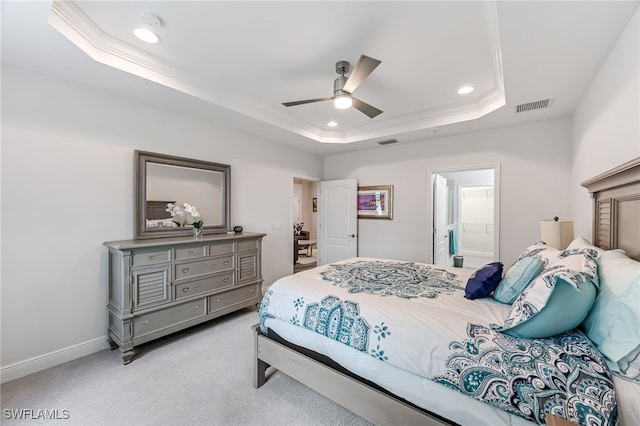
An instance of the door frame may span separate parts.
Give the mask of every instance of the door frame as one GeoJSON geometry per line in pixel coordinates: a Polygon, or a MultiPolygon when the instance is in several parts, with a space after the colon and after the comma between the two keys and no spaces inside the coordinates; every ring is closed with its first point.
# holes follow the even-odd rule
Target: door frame
{"type": "Polygon", "coordinates": [[[501,180],[500,171],[500,163],[493,163],[495,164],[469,166],[463,167],[437,168],[429,171],[428,180],[429,184],[427,213],[428,237],[429,244],[427,244],[428,251],[427,256],[431,263],[435,263],[434,240],[434,228],[433,224],[434,216],[434,194],[433,187],[434,175],[444,173],[461,172],[481,170],[494,169],[494,261],[499,261],[500,257],[500,196],[501,192],[500,185],[501,180]]]}
{"type": "MultiPolygon", "coordinates": [[[[290,202],[289,211],[289,226],[288,226],[290,234],[289,240],[290,254],[290,260],[291,274],[295,273],[295,266],[292,261],[294,255],[293,252],[293,247],[294,233],[293,228],[295,224],[295,219],[293,213],[294,200],[295,190],[295,181],[298,180],[312,182],[318,184],[322,179],[310,177],[302,177],[295,175],[291,178],[290,194],[289,198],[290,202]]],[[[318,233],[317,224],[318,223],[316,219],[316,227],[315,231],[317,237],[318,233]]],[[[315,196],[316,198],[318,194],[316,192],[315,196]]],[[[301,204],[304,200],[300,200],[301,204]]]]}

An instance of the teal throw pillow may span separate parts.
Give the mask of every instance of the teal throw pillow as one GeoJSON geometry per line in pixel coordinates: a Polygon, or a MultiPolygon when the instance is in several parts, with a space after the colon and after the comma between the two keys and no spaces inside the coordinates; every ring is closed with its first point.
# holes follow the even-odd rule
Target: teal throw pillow
{"type": "Polygon", "coordinates": [[[527,321],[505,331],[505,333],[515,337],[528,338],[545,338],[564,333],[577,327],[584,319],[593,305],[597,292],[595,284],[590,281],[581,284],[579,290],[562,279],[558,279],[554,289],[547,303],[541,311],[527,321]]]}
{"type": "Polygon", "coordinates": [[[544,270],[545,263],[540,257],[524,257],[517,261],[506,273],[504,277],[495,290],[493,298],[501,303],[512,304],[515,300],[524,290],[534,278],[540,274],[544,270]]]}
{"type": "Polygon", "coordinates": [[[574,249],[561,251],[558,255],[556,261],[546,266],[544,270],[514,301],[510,312],[507,316],[502,327],[492,324],[493,329],[518,337],[529,338],[544,338],[572,330],[584,320],[594,302],[598,284],[596,260],[597,253],[589,249],[574,249]]]}

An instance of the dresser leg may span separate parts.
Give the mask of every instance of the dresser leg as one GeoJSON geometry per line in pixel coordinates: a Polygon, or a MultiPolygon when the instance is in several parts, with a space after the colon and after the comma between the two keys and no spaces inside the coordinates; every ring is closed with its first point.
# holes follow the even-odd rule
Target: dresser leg
{"type": "Polygon", "coordinates": [[[108,337],[107,340],[110,347],[110,350],[114,350],[119,347],[118,346],[112,339],[108,337]]]}
{"type": "Polygon", "coordinates": [[[122,361],[124,365],[129,364],[132,360],[134,353],[133,345],[131,340],[127,341],[129,342],[125,342],[120,346],[121,354],[122,361]]]}
{"type": "Polygon", "coordinates": [[[130,351],[121,353],[121,356],[123,364],[124,365],[126,365],[130,363],[134,354],[133,350],[130,351]]]}

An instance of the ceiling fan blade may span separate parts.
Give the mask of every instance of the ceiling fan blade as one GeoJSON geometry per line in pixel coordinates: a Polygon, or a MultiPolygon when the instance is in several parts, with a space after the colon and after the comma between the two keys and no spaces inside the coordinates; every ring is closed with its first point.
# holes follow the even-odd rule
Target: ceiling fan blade
{"type": "Polygon", "coordinates": [[[358,99],[352,97],[353,102],[352,106],[371,118],[373,118],[382,113],[383,111],[358,99]]]}
{"type": "Polygon", "coordinates": [[[290,102],[286,102],[282,103],[284,106],[288,107],[305,104],[317,102],[326,101],[333,99],[332,97],[327,97],[329,98],[319,98],[303,100],[290,102]]]}
{"type": "Polygon", "coordinates": [[[373,71],[382,61],[366,56],[367,55],[361,55],[359,59],[344,86],[342,90],[352,93],[373,71]]]}

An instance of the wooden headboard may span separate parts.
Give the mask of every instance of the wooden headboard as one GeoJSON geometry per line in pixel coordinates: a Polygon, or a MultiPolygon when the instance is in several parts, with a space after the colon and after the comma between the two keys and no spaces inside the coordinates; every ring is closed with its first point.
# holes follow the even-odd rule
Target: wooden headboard
{"type": "Polygon", "coordinates": [[[604,249],[624,249],[631,258],[640,261],[640,156],[617,167],[585,181],[580,184],[591,193],[593,200],[593,244],[604,249]]]}
{"type": "Polygon", "coordinates": [[[171,214],[165,211],[168,203],[175,203],[175,201],[146,201],[146,219],[150,220],[155,219],[171,219],[171,214]]]}

